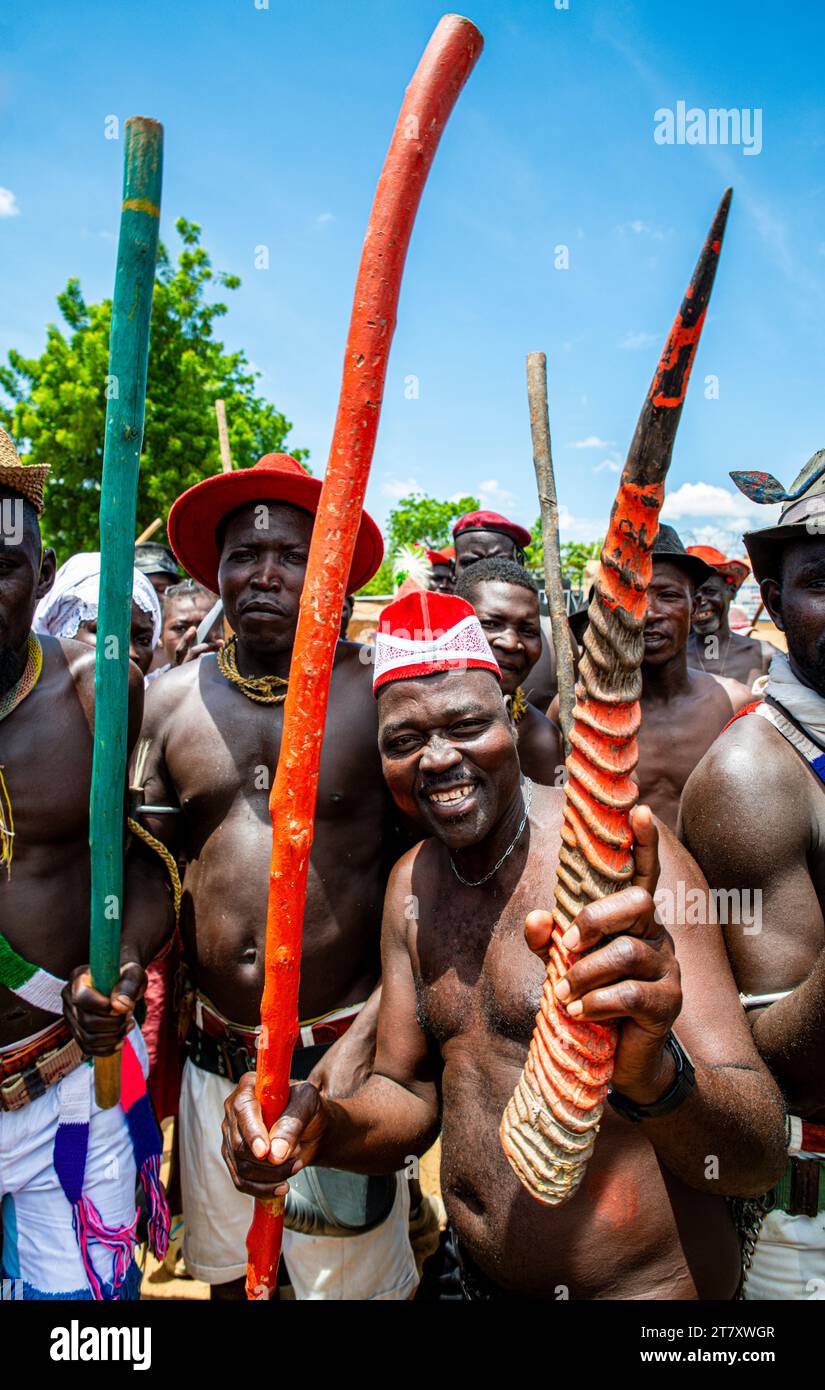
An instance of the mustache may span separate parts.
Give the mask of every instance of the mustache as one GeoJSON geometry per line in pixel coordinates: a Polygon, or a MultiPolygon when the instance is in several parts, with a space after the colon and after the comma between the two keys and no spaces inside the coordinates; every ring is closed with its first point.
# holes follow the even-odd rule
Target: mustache
{"type": "Polygon", "coordinates": [[[444,774],[438,777],[431,777],[422,782],[418,790],[418,796],[425,796],[434,791],[447,791],[459,786],[469,783],[478,784],[479,777],[462,768],[457,771],[452,769],[449,774],[444,774]]]}

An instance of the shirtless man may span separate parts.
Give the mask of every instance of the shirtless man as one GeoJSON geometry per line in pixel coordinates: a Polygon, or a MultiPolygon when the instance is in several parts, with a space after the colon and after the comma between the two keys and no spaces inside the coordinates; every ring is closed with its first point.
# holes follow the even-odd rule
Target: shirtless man
{"type": "Polygon", "coordinates": [[[742,560],[729,560],[723,553],[712,547],[688,547],[687,553],[703,560],[714,572],[697,588],[693,617],[693,627],[687,646],[687,665],[714,675],[733,678],[750,689],[755,679],[767,673],[775,649],[770,643],[731,631],[729,620],[730,607],[739,588],[749,573],[749,566],[742,560]]]}
{"type": "MultiPolygon", "coordinates": [[[[652,551],[653,572],[648,591],[648,610],[644,633],[644,660],[642,665],[641,726],[638,737],[640,759],[633,775],[640,788],[640,797],[672,831],[676,829],[681,794],[689,775],[733,715],[753,698],[747,688],[727,677],[706,675],[687,666],[686,653],[696,585],[705,581],[711,572],[702,560],[687,553],[674,529],[662,524],[652,551]]],[[[572,616],[569,624],[579,644],[587,628],[587,608],[572,616]]],[[[550,707],[549,718],[557,717],[558,699],[550,707]]]]}
{"type": "Polygon", "coordinates": [[[523,773],[542,785],[561,785],[560,772],[564,761],[558,727],[526,700],[524,688],[531,671],[541,656],[542,641],[537,587],[530,574],[514,561],[497,557],[481,561],[464,571],[455,591],[474,608],[502,674],[502,692],[512,701],[510,709],[516,727],[519,757],[523,773]]]}
{"type": "MultiPolygon", "coordinates": [[[[220,1117],[225,1096],[244,1070],[254,1069],[263,982],[264,940],[272,830],[267,801],[279,753],[285,695],[312,528],[322,484],[287,455],[266,455],[254,468],[211,477],[177,498],[169,517],[169,536],[183,567],[206,587],[219,591],[234,638],[221,650],[171,670],[149,688],[143,733],[150,741],[144,800],[149,805],[180,806],[181,812],[146,819],[186,863],[181,931],[196,997],[180,1106],[184,1255],[191,1274],[211,1284],[214,1298],[242,1298],[251,1203],[235,1194],[220,1158],[220,1117]]],[[[397,850],[391,837],[397,818],[384,785],[376,743],[376,715],[361,647],[340,640],[334,663],[321,768],[305,917],[300,999],[301,1037],[293,1059],[293,1076],[312,1078],[335,1094],[351,1092],[371,1066],[378,999],[380,918],[387,873],[397,850]]],[[[297,1298],[406,1297],[417,1283],[406,1231],[408,1184],[395,1178],[355,1182],[338,1176],[324,1198],[314,1173],[292,1197],[283,1252],[297,1298]]],[[[349,587],[354,592],[379,568],[383,548],[376,524],[363,517],[349,587]]]]}
{"type": "MultiPolygon", "coordinates": [[[[507,558],[524,567],[526,548],[532,540],[529,531],[496,512],[485,510],[465,514],[453,524],[453,534],[455,545],[455,577],[458,582],[472,565],[484,559],[507,558]]],[[[556,662],[549,619],[541,619],[542,650],[530,673],[525,694],[539,712],[545,713],[557,691],[556,662]]]]}
{"type": "MultiPolygon", "coordinates": [[[[717,927],[676,927],[672,937],[655,920],[652,897],[661,864],[662,885],[681,880],[702,890],[704,882],[692,860],[664,828],[658,834],[647,809],[636,811],[637,884],[579,914],[573,947],[593,948],[568,974],[564,1006],[586,1018],[616,1018],[620,1030],[612,1086],[641,1108],[678,1095],[675,1060],[666,1040],[673,1025],[695,1068],[695,1085],[666,1115],[628,1120],[608,1107],[580,1192],[562,1207],[541,1206],[520,1186],[499,1145],[499,1121],[523,1068],[545,972],[536,953],[547,949],[551,916],[535,908],[549,899],[558,856],[564,792],[535,786],[528,821],[514,733],[480,629],[461,642],[441,612],[442,639],[422,646],[423,675],[383,666],[379,646],[376,663],[380,744],[385,777],[399,805],[414,802],[433,836],[408,853],[392,871],[382,929],[383,986],[374,1074],[352,1098],[335,1102],[308,1085],[296,1086],[270,1142],[250,1085],[243,1083],[226,1107],[224,1151],[235,1181],[245,1190],[268,1196],[308,1163],[334,1163],[359,1171],[390,1172],[409,1154],[423,1152],[442,1125],[442,1191],[457,1242],[466,1296],[595,1299],[730,1299],[739,1279],[741,1253],[724,1195],[758,1193],[782,1169],[783,1119],[780,1097],[750,1038],[717,927]],[[474,654],[456,671],[454,656],[459,647],[474,654]]],[[[384,611],[383,626],[410,628],[409,598],[384,611]]],[[[448,597],[455,623],[464,620],[466,606],[448,597]]]]}
{"type": "Polygon", "coordinates": [[[825,1286],[825,1093],[825,805],[825,537],[825,485],[815,474],[816,455],[790,490],[811,485],[784,510],[779,525],[744,537],[770,618],[788,638],[788,656],[774,655],[763,705],[737,721],[711,749],[687,783],[683,799],[681,833],[714,888],[761,894],[756,929],[743,930],[737,919],[724,927],[729,954],[758,1048],[779,1083],[791,1113],[788,1166],[762,1230],[746,1289],[746,1298],[803,1299],[821,1297],[825,1286]]]}
{"type": "Polygon", "coordinates": [[[640,788],[640,797],[670,829],[676,830],[681,794],[688,777],[735,712],[753,698],[747,688],[725,677],[716,677],[688,668],[686,656],[696,584],[708,577],[706,565],[687,554],[677,534],[670,526],[661,526],[653,551],[653,573],[648,592],[648,610],[644,632],[644,659],[642,667],[641,727],[639,734],[639,761],[635,776],[640,788]]]}
{"type": "MultiPolygon", "coordinates": [[[[112,1253],[105,1240],[112,1228],[131,1228],[135,1219],[135,1159],[122,1109],[99,1111],[93,1099],[92,1074],[63,1017],[64,1011],[85,1053],[106,1053],[121,1046],[145,981],[144,965],[156,953],[172,926],[171,899],[160,859],[138,843],[131,844],[126,858],[126,897],[121,946],[122,975],[109,1001],[92,989],[88,979],[90,897],[89,810],[94,714],[94,650],[74,640],[31,634],[35,604],[47,594],[55,576],[55,553],[42,545],[39,524],[46,467],[11,463],[12,441],[0,431],[0,819],[0,1127],[3,1279],[18,1280],[23,1299],[136,1297],[141,1273],[133,1259],[116,1285],[112,1253]],[[82,1198],[97,1209],[104,1228],[91,1235],[83,1255],[74,1228],[76,1192],[63,1187],[54,1145],[67,1102],[76,1120],[88,1111],[88,1144],[84,1171],[81,1163],[82,1198]],[[132,895],[132,870],[141,860],[141,896],[132,895]]],[[[143,702],[143,678],[135,665],[129,665],[129,745],[137,738],[143,702]]],[[[145,1073],[145,1051],[138,1030],[131,1030],[129,1045],[145,1073]]]]}

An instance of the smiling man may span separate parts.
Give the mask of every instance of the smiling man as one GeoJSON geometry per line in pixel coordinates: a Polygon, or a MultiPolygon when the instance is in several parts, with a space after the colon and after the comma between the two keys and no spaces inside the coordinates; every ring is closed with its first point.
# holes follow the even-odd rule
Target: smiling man
{"type": "Polygon", "coordinates": [[[693,618],[693,629],[687,645],[687,664],[713,675],[730,677],[751,688],[756,678],[767,673],[772,658],[776,650],[770,643],[731,631],[729,619],[730,608],[736,594],[750,571],[745,561],[728,558],[714,547],[696,546],[688,548],[687,553],[703,560],[713,572],[697,587],[693,618]]]}
{"type": "Polygon", "coordinates": [[[227,1102],[224,1151],[235,1183],[263,1198],[312,1164],[332,1164],[362,1172],[390,1172],[409,1154],[422,1153],[442,1126],[442,1190],[468,1299],[732,1298],[740,1275],[740,1250],[724,1195],[762,1192],[782,1166],[783,1120],[780,1097],[752,1044],[716,926],[674,928],[674,938],[656,921],[652,896],[661,870],[662,886],[705,887],[694,862],[665,830],[659,835],[647,808],[636,811],[637,873],[635,884],[580,913],[568,945],[584,952],[557,990],[562,1007],[584,1019],[617,1019],[619,1036],[612,1082],[617,1111],[608,1106],[587,1174],[577,1195],[557,1209],[539,1204],[521,1187],[499,1144],[499,1122],[523,1067],[541,993],[551,921],[547,912],[561,839],[563,792],[533,785],[521,773],[514,734],[489,646],[470,606],[457,597],[415,593],[386,609],[376,644],[375,682],[383,772],[398,806],[415,808],[431,835],[397,863],[389,884],[382,931],[383,988],[373,1075],[352,1098],[333,1101],[310,1085],[296,1086],[270,1141],[248,1079],[227,1102]]]}
{"type": "Polygon", "coordinates": [[[520,764],[525,775],[542,785],[560,785],[560,769],[563,763],[560,733],[556,725],[530,703],[523,688],[542,653],[542,634],[537,587],[530,574],[517,562],[501,557],[480,561],[464,571],[455,591],[474,608],[501,672],[503,693],[510,699],[510,711],[516,728],[520,764]]]}
{"type": "MultiPolygon", "coordinates": [[[[150,740],[144,801],[180,809],[146,821],[186,862],[180,929],[196,997],[180,1106],[182,1191],[185,1223],[184,1254],[190,1273],[212,1285],[213,1297],[242,1298],[252,1204],[233,1190],[220,1156],[220,1120],[224,1097],[244,1072],[254,1070],[263,983],[265,926],[272,830],[267,803],[279,754],[286,692],[308,552],[321,486],[291,456],[267,455],[253,468],[207,478],[177,499],[169,516],[169,536],[181,565],[202,585],[220,594],[233,637],[222,650],[169,671],[149,688],[143,734],[150,740]]],[[[368,666],[355,643],[338,643],[331,682],[306,903],[300,1001],[301,1029],[292,1075],[314,1079],[334,1094],[350,1092],[371,1066],[378,999],[380,917],[387,874],[397,849],[391,841],[396,818],[382,778],[368,666]]],[[[393,1178],[369,1180],[336,1174],[310,1178],[292,1195],[283,1250],[297,1298],[405,1298],[417,1280],[407,1234],[408,1185],[393,1178]]],[[[348,588],[359,589],[379,568],[383,547],[377,526],[363,515],[348,588]]]]}

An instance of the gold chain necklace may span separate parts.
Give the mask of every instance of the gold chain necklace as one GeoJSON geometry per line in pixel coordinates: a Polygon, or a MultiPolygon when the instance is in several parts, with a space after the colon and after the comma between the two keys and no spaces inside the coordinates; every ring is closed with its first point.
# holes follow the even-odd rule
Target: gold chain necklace
{"type": "Polygon", "coordinates": [[[527,711],[528,703],[522,687],[517,687],[512,697],[511,710],[512,718],[516,724],[523,718],[527,711]]]}
{"type": "Polygon", "coordinates": [[[237,664],[237,636],[233,636],[217,653],[217,664],[221,673],[249,699],[262,704],[280,704],[286,699],[288,680],[274,675],[268,675],[257,677],[245,677],[239,672],[237,664]]]}

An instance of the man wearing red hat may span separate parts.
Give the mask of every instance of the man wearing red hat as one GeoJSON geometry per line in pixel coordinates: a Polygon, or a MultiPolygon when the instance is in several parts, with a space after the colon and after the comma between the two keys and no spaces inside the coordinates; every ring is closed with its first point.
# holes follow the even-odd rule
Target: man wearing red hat
{"type": "Polygon", "coordinates": [[[573,1017],[617,1020],[619,1038],[611,1084],[618,1114],[608,1107],[583,1186],[564,1206],[541,1205],[521,1187],[500,1146],[499,1122],[523,1068],[544,981],[551,914],[533,909],[550,900],[561,840],[563,791],[534,785],[521,774],[514,733],[491,650],[471,606],[457,597],[415,593],[385,609],[376,642],[375,683],[383,771],[398,806],[414,807],[431,834],[396,865],[388,886],[382,932],[383,986],[373,1075],[351,1099],[329,1100],[308,1084],[293,1087],[287,1109],[269,1136],[247,1078],[226,1105],[225,1156],[237,1186],[271,1194],[307,1164],[328,1163],[374,1172],[392,1171],[406,1155],[423,1152],[441,1126],[442,1188],[466,1297],[471,1299],[732,1298],[740,1275],[740,1248],[724,1194],[759,1193],[782,1167],[781,1097],[752,1045],[717,926],[667,931],[655,917],[655,887],[705,886],[694,862],[643,806],[635,811],[636,882],[579,914],[569,946],[582,953],[557,991],[573,1017]],[[673,1057],[688,1049],[693,1060],[680,1069],[673,1057]],[[679,1043],[668,1033],[678,1016],[679,1043]]]}
{"type": "MultiPolygon", "coordinates": [[[[492,510],[481,510],[464,514],[452,525],[455,544],[455,578],[459,581],[472,565],[483,559],[504,558],[524,566],[526,549],[531,542],[530,531],[492,510]]],[[[557,690],[556,661],[549,619],[544,617],[541,621],[542,633],[542,651],[530,674],[529,698],[540,712],[545,713],[557,690]]]]}
{"type": "Polygon", "coordinates": [[[528,700],[526,690],[531,672],[540,658],[542,646],[537,586],[528,571],[514,561],[497,557],[481,561],[466,570],[458,582],[457,591],[475,610],[501,671],[503,692],[511,701],[510,710],[517,733],[519,757],[523,772],[539,784],[561,786],[564,767],[560,729],[528,700]]]}
{"type": "Polygon", "coordinates": [[[454,591],[455,585],[454,560],[455,550],[451,546],[449,549],[439,550],[426,549],[426,555],[431,567],[429,582],[429,587],[432,592],[450,593],[454,591]]]}
{"type": "Polygon", "coordinates": [[[751,688],[755,679],[766,673],[776,649],[770,643],[731,631],[730,610],[734,598],[751,569],[745,560],[729,559],[717,548],[706,546],[687,547],[687,553],[701,560],[714,571],[697,589],[693,615],[692,632],[687,645],[687,661],[689,666],[713,675],[732,678],[751,688]]]}
{"type": "MultiPolygon", "coordinates": [[[[150,744],[143,801],[179,810],[146,820],[186,861],[181,931],[195,994],[180,1106],[181,1166],[187,1268],[219,1297],[242,1297],[252,1203],[235,1192],[220,1158],[220,1117],[225,1096],[242,1074],[255,1068],[263,973],[263,949],[271,843],[268,797],[278,759],[285,698],[304,576],[321,484],[288,455],[266,455],[254,468],[210,477],[178,497],[169,514],[168,535],[179,562],[199,583],[220,594],[232,636],[221,649],[171,671],[152,683],[143,731],[150,744]]],[[[310,1076],[329,1093],[350,1093],[371,1067],[377,1004],[380,917],[396,817],[382,778],[369,676],[358,646],[341,640],[337,649],[331,682],[305,913],[300,1005],[301,1030],[292,1065],[293,1077],[310,1076]]],[[[292,1191],[283,1254],[297,1298],[406,1298],[418,1282],[407,1234],[408,1182],[311,1173],[292,1191]]],[[[356,592],[378,570],[384,549],[376,523],[362,515],[347,592],[356,592]]]]}
{"type": "Polygon", "coordinates": [[[455,545],[455,567],[458,578],[468,568],[479,560],[499,556],[512,559],[523,565],[525,560],[525,551],[531,540],[530,532],[518,524],[491,510],[480,510],[465,514],[456,520],[452,529],[455,545]]]}

